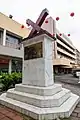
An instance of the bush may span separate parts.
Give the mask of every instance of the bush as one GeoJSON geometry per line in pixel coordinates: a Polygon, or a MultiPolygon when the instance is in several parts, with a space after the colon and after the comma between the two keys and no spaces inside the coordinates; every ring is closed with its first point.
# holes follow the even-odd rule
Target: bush
{"type": "Polygon", "coordinates": [[[13,72],[15,73],[9,74],[2,73],[0,76],[0,84],[2,84],[2,92],[4,89],[4,91],[9,89],[10,88],[15,86],[15,84],[21,83],[22,79],[22,75],[23,74],[19,73],[13,72]]]}
{"type": "Polygon", "coordinates": [[[22,74],[21,73],[17,73],[15,72],[11,74],[12,78],[12,83],[13,87],[16,86],[14,85],[22,82],[22,74]]]}

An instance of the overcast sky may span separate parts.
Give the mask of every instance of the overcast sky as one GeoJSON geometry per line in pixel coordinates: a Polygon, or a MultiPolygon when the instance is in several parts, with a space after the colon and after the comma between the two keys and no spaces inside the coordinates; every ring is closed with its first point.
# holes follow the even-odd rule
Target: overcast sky
{"type": "Polygon", "coordinates": [[[75,46],[80,50],[80,0],[0,0],[0,12],[1,12],[7,15],[11,14],[13,15],[13,19],[14,19],[19,22],[23,24],[27,23],[26,22],[27,17],[28,18],[34,21],[36,21],[36,20],[38,17],[41,11],[45,8],[47,8],[49,11],[51,17],[52,15],[53,19],[56,19],[57,15],[60,19],[60,20],[56,22],[57,28],[62,32],[60,33],[65,33],[67,35],[69,32],[71,36],[69,37],[72,41],[75,46]],[[75,16],[74,17],[70,17],[70,13],[73,12],[75,13],[75,16]]]}

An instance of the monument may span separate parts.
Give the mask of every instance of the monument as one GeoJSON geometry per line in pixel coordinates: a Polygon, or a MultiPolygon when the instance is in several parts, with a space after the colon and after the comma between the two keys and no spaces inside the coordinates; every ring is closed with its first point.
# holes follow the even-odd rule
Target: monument
{"type": "Polygon", "coordinates": [[[30,33],[28,37],[23,40],[24,51],[23,76],[22,84],[18,84],[14,87],[16,88],[10,89],[6,92],[8,93],[3,93],[0,97],[0,103],[15,110],[20,112],[33,118],[37,120],[52,120],[57,118],[60,117],[62,118],[69,117],[76,106],[79,100],[79,97],[71,92],[70,90],[62,88],[62,85],[54,83],[53,70],[53,61],[52,57],[53,53],[53,48],[52,43],[55,39],[55,37],[51,35],[52,34],[47,31],[42,29],[41,27],[48,13],[47,9],[44,9],[40,15],[36,23],[35,23],[28,19],[26,22],[32,26],[33,28],[30,33]]]}

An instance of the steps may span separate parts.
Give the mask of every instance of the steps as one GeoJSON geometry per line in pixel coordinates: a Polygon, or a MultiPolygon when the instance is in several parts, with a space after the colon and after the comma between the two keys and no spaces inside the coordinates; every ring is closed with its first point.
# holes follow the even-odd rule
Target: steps
{"type": "Polygon", "coordinates": [[[51,86],[45,87],[32,86],[28,85],[18,84],[15,85],[15,90],[18,91],[28,93],[39,95],[44,95],[42,96],[46,95],[44,96],[51,95],[49,96],[53,95],[58,92],[61,91],[62,87],[63,86],[59,84],[55,84],[51,86]]]}
{"type": "Polygon", "coordinates": [[[38,107],[28,104],[22,102],[6,97],[6,93],[5,93],[0,96],[0,100],[1,104],[2,104],[15,110],[22,113],[32,117],[33,118],[37,120],[42,120],[44,119],[49,120],[56,119],[58,117],[63,117],[61,118],[68,117],[69,117],[72,112],[76,106],[79,100],[79,97],[76,95],[71,93],[71,97],[63,103],[60,107],[46,108],[42,108],[38,107]]]}
{"type": "Polygon", "coordinates": [[[68,117],[69,117],[76,106],[79,100],[79,97],[76,95],[71,93],[71,91],[63,88],[62,87],[61,85],[54,84],[53,86],[45,87],[30,86],[19,84],[20,85],[16,85],[16,87],[12,89],[10,89],[5,93],[0,96],[0,103],[15,110],[31,117],[37,120],[44,120],[44,119],[48,120],[52,120],[58,117],[63,117],[61,118],[68,117]]]}
{"type": "Polygon", "coordinates": [[[50,96],[43,96],[27,93],[17,91],[14,89],[9,89],[7,92],[7,97],[20,101],[26,103],[39,107],[42,107],[40,108],[45,107],[52,107],[59,106],[64,102],[70,97],[70,92],[71,94],[70,90],[64,89],[63,89],[59,92],[54,95],[50,96]]]}

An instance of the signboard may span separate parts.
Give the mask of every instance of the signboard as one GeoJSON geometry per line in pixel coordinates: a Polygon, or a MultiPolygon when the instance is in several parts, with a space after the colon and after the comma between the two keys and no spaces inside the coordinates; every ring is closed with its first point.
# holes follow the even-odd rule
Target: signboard
{"type": "Polygon", "coordinates": [[[34,59],[39,58],[41,58],[43,56],[42,53],[42,42],[34,44],[33,44],[25,47],[24,50],[24,60],[34,59]]]}

